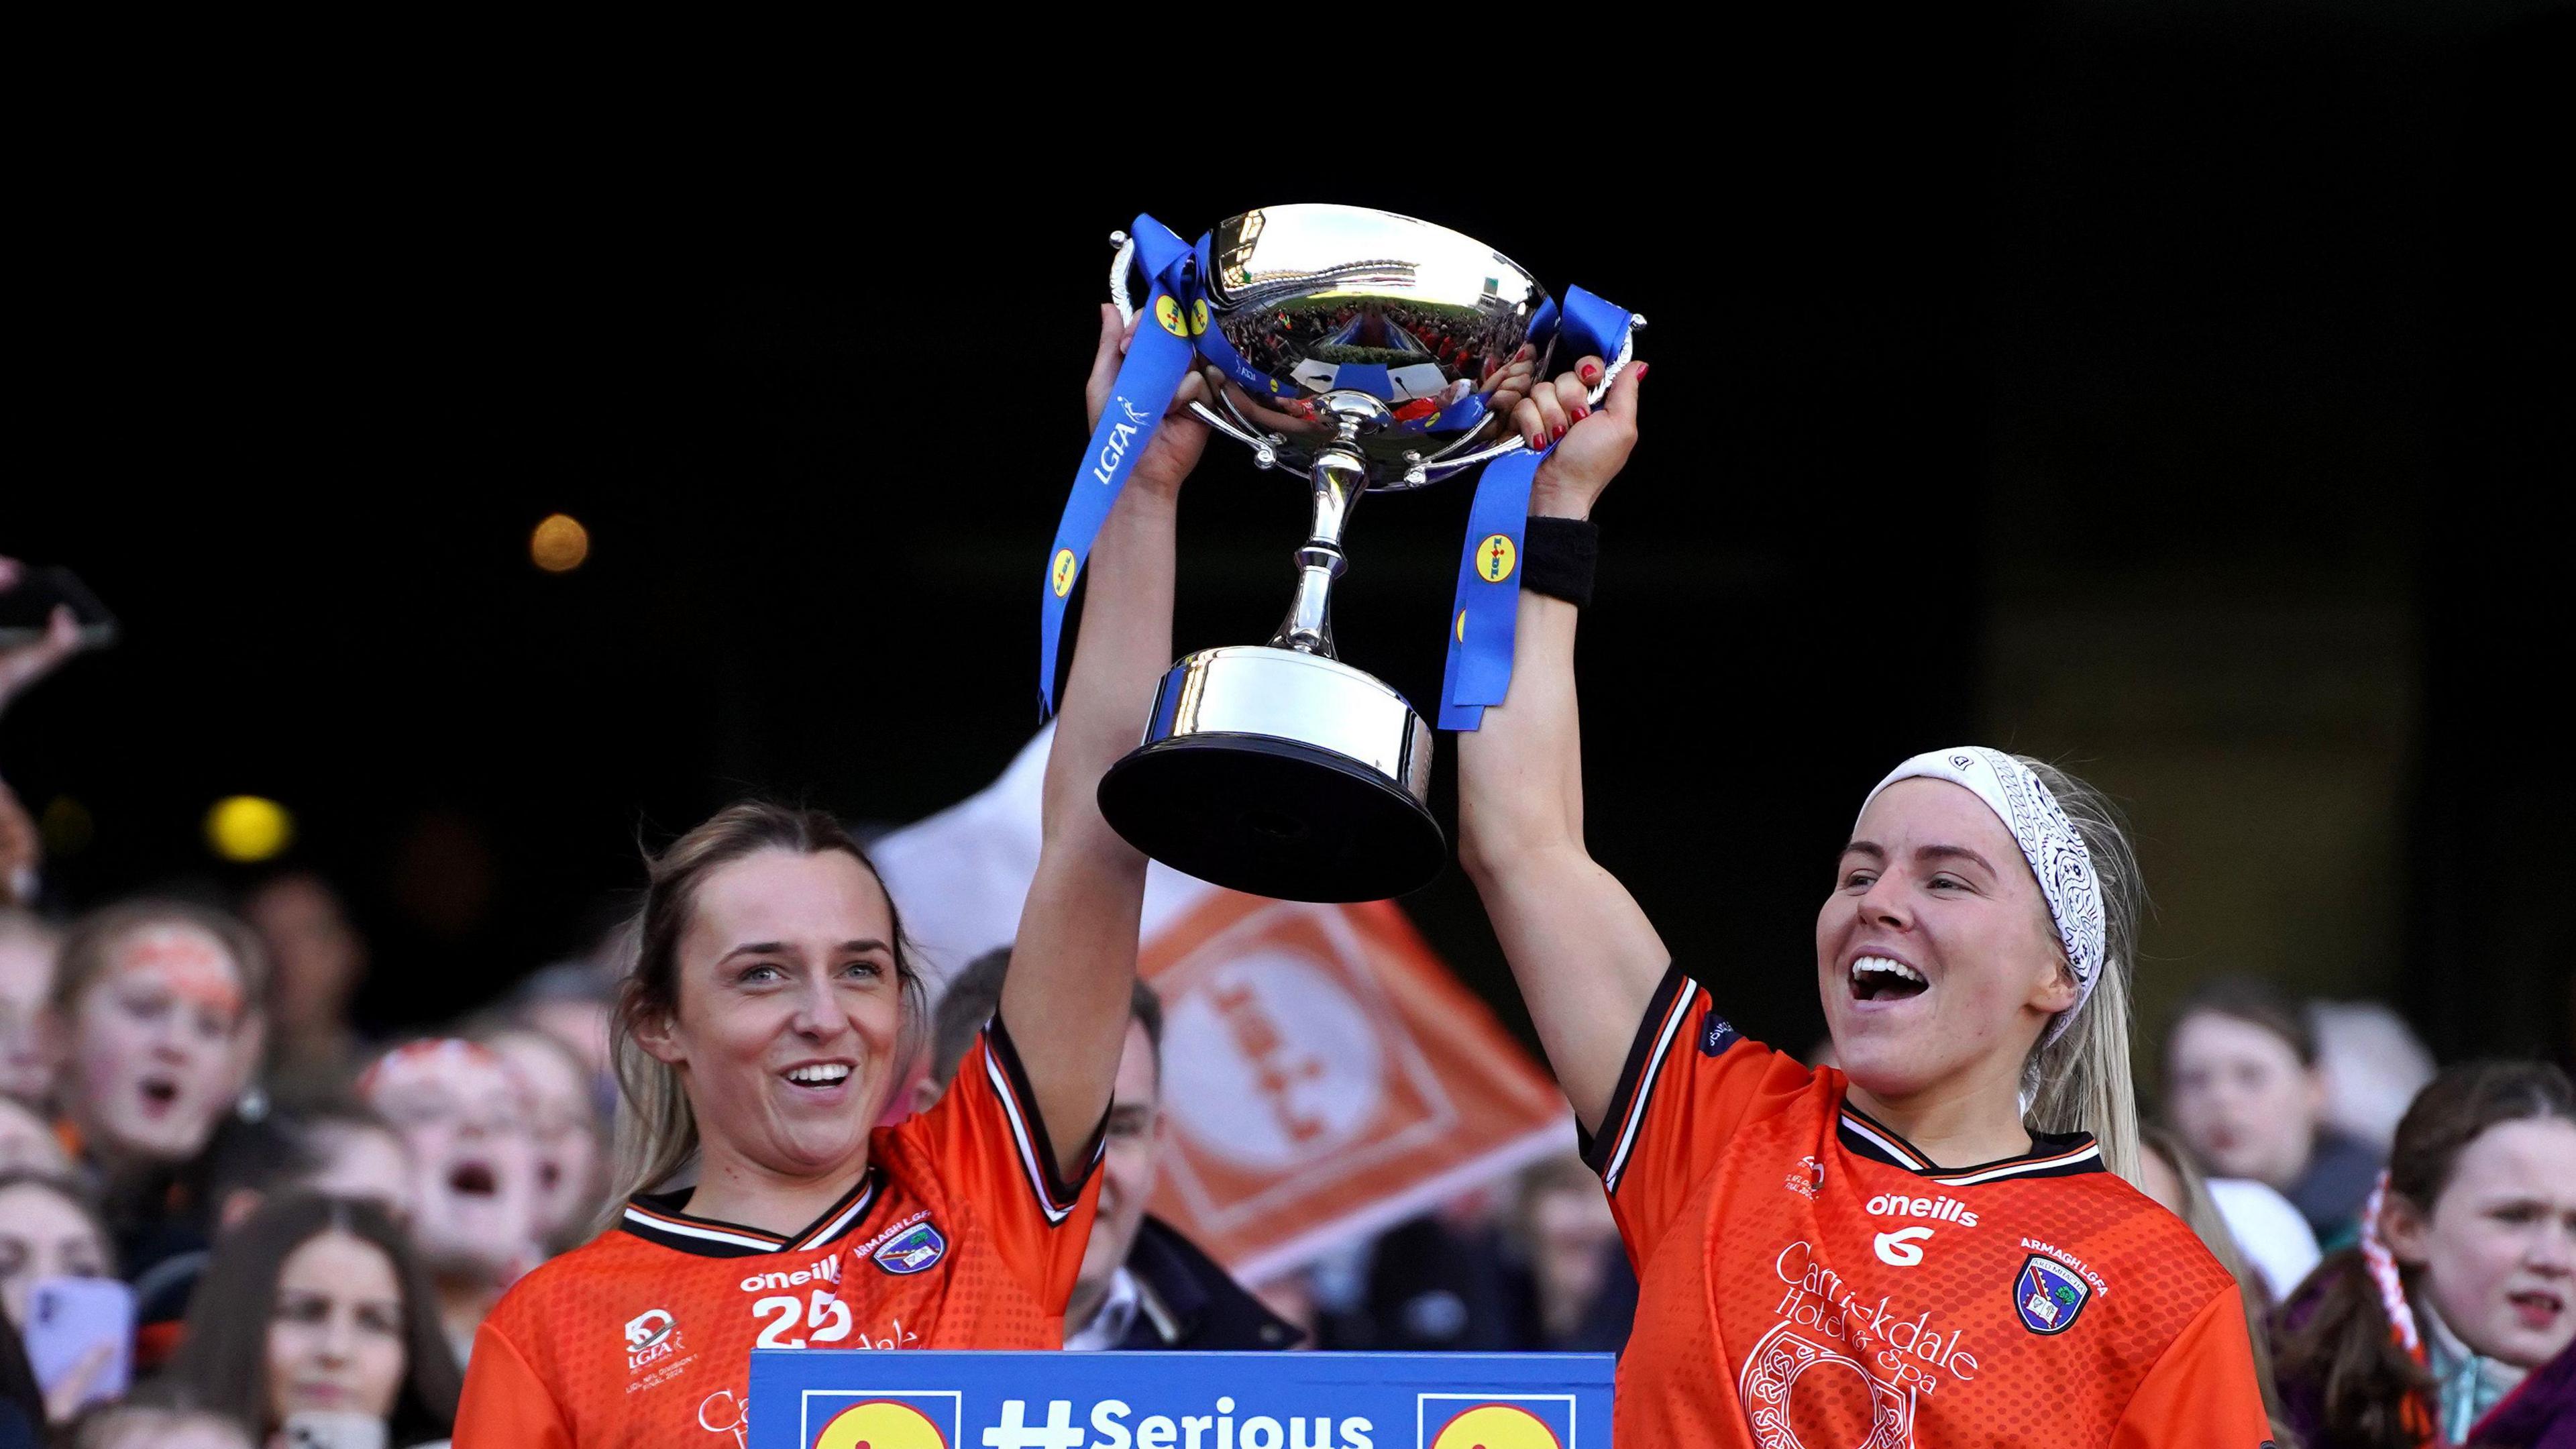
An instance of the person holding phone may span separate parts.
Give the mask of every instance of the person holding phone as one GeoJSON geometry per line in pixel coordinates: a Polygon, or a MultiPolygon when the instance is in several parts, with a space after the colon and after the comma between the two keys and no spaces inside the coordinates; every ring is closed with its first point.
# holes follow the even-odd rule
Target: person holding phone
{"type": "Polygon", "coordinates": [[[397,1449],[447,1438],[454,1420],[461,1377],[439,1322],[436,1296],[423,1267],[395,1222],[376,1203],[296,1193],[268,1202],[225,1235],[189,1309],[187,1332],[168,1372],[200,1404],[236,1420],[270,1449],[397,1449]]]}
{"type": "MultiPolygon", "coordinates": [[[[1178,410],[1147,439],[1093,552],[1082,625],[1045,775],[1042,846],[998,1012],[936,1108],[878,1130],[930,1027],[924,986],[893,902],[862,848],[826,814],[750,801],[719,811],[650,861],[636,958],[617,1008],[615,1050],[625,1108],[613,1228],[521,1279],[478,1332],[457,1427],[460,1443],[546,1449],[705,1445],[740,1426],[754,1347],[1056,1349],[1095,1213],[1105,1129],[1129,1021],[1146,863],[1099,815],[1099,777],[1139,738],[1158,677],[1168,667],[1178,489],[1205,445],[1206,428],[1178,410]]],[[[1127,335],[1107,308],[1087,401],[1095,420],[1108,402],[1127,335]]]]}
{"type": "Polygon", "coordinates": [[[108,1232],[85,1192],[71,1180],[34,1173],[0,1173],[0,1307],[25,1341],[43,1390],[49,1424],[64,1424],[104,1390],[120,1389],[133,1330],[132,1297],[114,1277],[115,1260],[108,1232]],[[107,1293],[87,1296],[75,1284],[94,1283],[107,1293]]]}

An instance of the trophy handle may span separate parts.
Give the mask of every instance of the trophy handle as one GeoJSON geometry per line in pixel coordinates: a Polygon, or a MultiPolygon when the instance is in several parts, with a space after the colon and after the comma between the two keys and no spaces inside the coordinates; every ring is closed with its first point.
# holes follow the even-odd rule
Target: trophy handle
{"type": "Polygon", "coordinates": [[[1108,277],[1108,290],[1112,301],[1119,313],[1123,324],[1132,324],[1137,311],[1128,294],[1127,278],[1135,257],[1136,243],[1128,233],[1121,230],[1110,233],[1109,241],[1116,250],[1108,277]]]}

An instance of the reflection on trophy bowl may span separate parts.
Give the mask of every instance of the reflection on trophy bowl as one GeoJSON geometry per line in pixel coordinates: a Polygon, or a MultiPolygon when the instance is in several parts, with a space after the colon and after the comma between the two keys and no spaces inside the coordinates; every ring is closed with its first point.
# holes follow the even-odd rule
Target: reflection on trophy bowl
{"type": "MultiPolygon", "coordinates": [[[[1379,405],[1357,430],[1356,448],[1367,460],[1371,488],[1414,487],[1428,480],[1421,468],[1508,438],[1508,415],[1531,373],[1545,369],[1545,350],[1515,369],[1516,355],[1548,295],[1525,269],[1478,241],[1428,222],[1367,208],[1309,204],[1253,210],[1220,223],[1209,235],[1198,347],[1225,379],[1219,402],[1245,430],[1274,444],[1278,465],[1303,472],[1360,398],[1379,405]]],[[[1130,308],[1143,301],[1143,278],[1128,278],[1130,308]]]]}
{"type": "MultiPolygon", "coordinates": [[[[1259,465],[1305,474],[1313,506],[1288,616],[1268,644],[1206,650],[1183,659],[1165,675],[1142,745],[1105,773],[1097,796],[1106,821],[1147,855],[1196,877],[1256,895],[1317,901],[1383,900],[1427,885],[1447,859],[1446,839],[1427,807],[1432,730],[1395,689],[1333,658],[1329,595],[1346,562],[1341,539],[1351,510],[1365,492],[1418,487],[1523,447],[1509,413],[1549,363],[1551,301],[1528,272],[1486,245],[1431,223],[1359,207],[1300,205],[1250,211],[1217,225],[1197,250],[1194,293],[1158,297],[1146,325],[1191,338],[1202,362],[1223,380],[1201,419],[1252,449],[1259,465]]],[[[1123,255],[1112,271],[1113,296],[1131,317],[1154,291],[1123,255]]]]}

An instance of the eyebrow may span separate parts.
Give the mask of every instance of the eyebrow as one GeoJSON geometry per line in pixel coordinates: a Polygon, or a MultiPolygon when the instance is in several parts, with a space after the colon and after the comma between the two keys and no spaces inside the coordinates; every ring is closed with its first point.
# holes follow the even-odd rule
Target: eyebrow
{"type": "MultiPolygon", "coordinates": [[[[786,942],[766,941],[741,944],[731,949],[719,958],[719,963],[744,954],[786,955],[794,953],[786,942]]],[[[886,942],[873,938],[848,940],[840,944],[839,950],[852,953],[863,953],[871,951],[891,951],[886,942]]]]}
{"type": "MultiPolygon", "coordinates": [[[[1962,859],[1973,862],[1990,873],[1995,873],[1995,867],[1980,853],[1966,846],[1947,844],[1934,844],[1920,847],[1914,853],[1918,860],[1962,859]]],[[[1875,842],[1855,838],[1843,848],[1842,855],[1860,854],[1883,862],[1887,857],[1887,851],[1875,842]]]]}

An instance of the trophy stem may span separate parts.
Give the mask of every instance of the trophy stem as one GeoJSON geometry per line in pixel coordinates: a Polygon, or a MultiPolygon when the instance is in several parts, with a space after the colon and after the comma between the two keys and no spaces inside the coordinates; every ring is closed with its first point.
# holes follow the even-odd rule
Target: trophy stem
{"type": "Polygon", "coordinates": [[[1365,462],[1345,437],[1318,452],[1309,470],[1314,502],[1309,538],[1294,554],[1299,570],[1296,595],[1286,620],[1273,640],[1274,645],[1328,658],[1334,657],[1329,615],[1331,588],[1347,564],[1341,541],[1350,513],[1368,484],[1365,462]]]}

